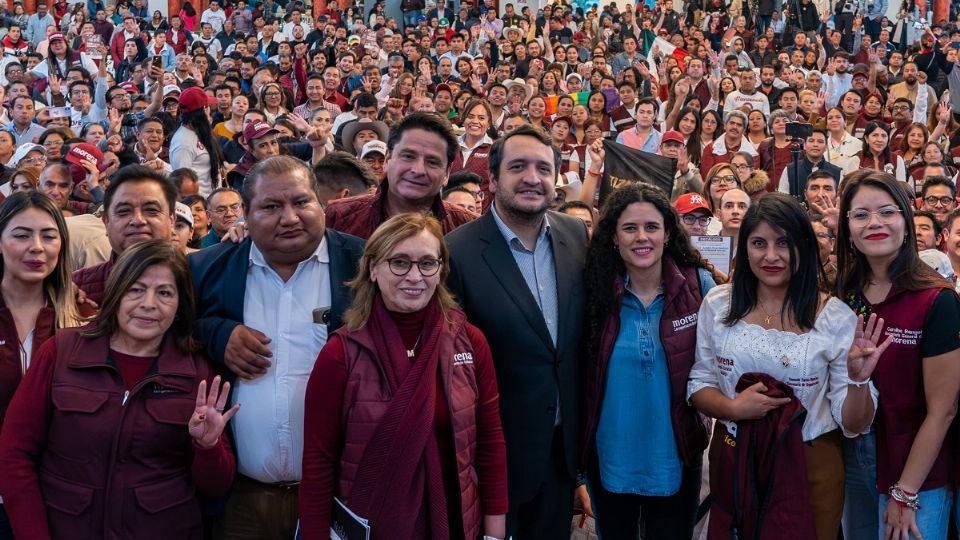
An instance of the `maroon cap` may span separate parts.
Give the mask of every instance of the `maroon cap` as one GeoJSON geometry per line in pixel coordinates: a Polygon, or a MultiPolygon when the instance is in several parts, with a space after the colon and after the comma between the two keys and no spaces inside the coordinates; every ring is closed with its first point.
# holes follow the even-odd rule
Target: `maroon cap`
{"type": "Polygon", "coordinates": [[[451,88],[448,84],[442,83],[436,86],[434,94],[435,94],[440,91],[445,90],[452,93],[452,89],[451,88]]]}
{"type": "Polygon", "coordinates": [[[179,112],[183,114],[199,110],[206,106],[215,106],[217,103],[216,99],[207,95],[203,89],[199,87],[190,87],[182,92],[179,99],[179,112]]]}
{"type": "Polygon", "coordinates": [[[82,160],[87,160],[93,163],[99,170],[103,171],[103,154],[101,150],[92,144],[86,143],[79,143],[71,146],[70,150],[65,157],[66,161],[73,164],[80,165],[82,160]]]}
{"type": "Polygon", "coordinates": [[[678,143],[682,145],[686,143],[684,136],[679,131],[675,130],[669,130],[664,132],[661,138],[660,144],[662,145],[667,142],[670,141],[678,143]]]}
{"type": "Polygon", "coordinates": [[[573,126],[573,122],[570,116],[560,116],[553,119],[552,123],[555,123],[559,121],[563,121],[567,122],[568,126],[573,126]]]}
{"type": "Polygon", "coordinates": [[[130,81],[125,81],[119,85],[122,89],[129,93],[134,94],[138,94],[139,92],[138,88],[137,88],[136,84],[130,81]]]}
{"type": "Polygon", "coordinates": [[[48,38],[48,43],[51,43],[58,40],[66,42],[66,39],[63,33],[57,32],[51,34],[48,38]]]}
{"type": "Polygon", "coordinates": [[[711,217],[713,214],[702,195],[698,193],[687,193],[677,198],[674,202],[674,206],[680,215],[685,215],[697,210],[705,210],[711,217]]]}
{"type": "Polygon", "coordinates": [[[245,141],[249,143],[266,135],[272,133],[279,133],[279,130],[276,129],[268,123],[263,121],[254,121],[256,122],[251,122],[246,125],[243,130],[243,136],[245,141]]]}

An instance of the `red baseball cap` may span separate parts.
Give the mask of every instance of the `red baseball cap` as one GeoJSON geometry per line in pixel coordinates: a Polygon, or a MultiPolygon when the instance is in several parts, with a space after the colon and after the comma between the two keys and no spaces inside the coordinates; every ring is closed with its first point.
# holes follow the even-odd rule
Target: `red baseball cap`
{"type": "Polygon", "coordinates": [[[661,138],[660,144],[662,145],[667,142],[670,141],[678,143],[682,145],[686,143],[684,136],[679,131],[675,130],[669,130],[664,132],[661,138]]]}
{"type": "Polygon", "coordinates": [[[207,95],[205,91],[199,87],[189,87],[180,94],[179,101],[179,112],[183,114],[193,112],[201,109],[206,106],[213,106],[217,105],[216,99],[207,95]]]}
{"type": "Polygon", "coordinates": [[[705,210],[707,214],[712,216],[713,214],[702,195],[698,193],[687,193],[677,198],[673,203],[675,208],[680,215],[685,215],[698,210],[705,210]]]}
{"type": "Polygon", "coordinates": [[[103,163],[104,156],[101,150],[92,144],[86,143],[79,143],[71,146],[70,150],[65,157],[65,160],[71,164],[80,165],[82,160],[87,160],[93,163],[100,171],[104,170],[103,163]]]}
{"type": "Polygon", "coordinates": [[[256,122],[251,122],[246,125],[243,130],[243,136],[245,141],[249,143],[270,133],[278,133],[280,132],[268,123],[263,121],[254,121],[256,122]]]}
{"type": "Polygon", "coordinates": [[[125,81],[119,85],[122,89],[129,93],[134,94],[138,94],[139,92],[138,88],[137,88],[136,84],[130,81],[125,81]]]}
{"type": "Polygon", "coordinates": [[[48,43],[51,43],[58,40],[66,42],[66,39],[63,33],[57,32],[50,34],[48,38],[48,43]]]}

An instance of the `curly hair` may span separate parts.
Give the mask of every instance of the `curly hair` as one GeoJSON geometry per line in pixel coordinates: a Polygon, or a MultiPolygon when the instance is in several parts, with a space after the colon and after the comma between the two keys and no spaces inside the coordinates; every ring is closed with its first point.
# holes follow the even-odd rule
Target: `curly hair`
{"type": "Polygon", "coordinates": [[[724,281],[723,277],[691,244],[686,230],[681,226],[679,215],[671,204],[667,195],[660,189],[647,184],[637,183],[616,190],[605,201],[587,252],[587,261],[584,277],[587,310],[584,325],[583,352],[590,358],[597,354],[604,325],[611,309],[615,309],[615,299],[618,283],[626,272],[626,267],[615,243],[618,222],[621,216],[630,205],[637,203],[648,203],[653,205],[663,218],[666,237],[663,248],[663,256],[671,258],[677,266],[704,268],[711,272],[715,281],[719,283],[724,281]]]}

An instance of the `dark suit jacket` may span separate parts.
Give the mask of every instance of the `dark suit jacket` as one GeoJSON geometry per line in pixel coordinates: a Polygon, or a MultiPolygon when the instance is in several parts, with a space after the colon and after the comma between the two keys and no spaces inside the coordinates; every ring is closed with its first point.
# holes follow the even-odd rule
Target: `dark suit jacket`
{"type": "Polygon", "coordinates": [[[447,235],[451,268],[447,283],[463,306],[469,321],[481,329],[489,342],[495,364],[500,396],[500,411],[506,440],[509,498],[512,506],[531,500],[550,471],[550,451],[554,428],[557,392],[559,391],[564,448],[568,471],[572,478],[575,474],[578,415],[578,344],[582,319],[583,288],[582,277],[588,238],[585,226],[579,219],[553,212],[549,212],[550,234],[556,270],[558,293],[558,323],[557,346],[553,343],[543,317],[494,219],[492,209],[479,219],[464,225],[447,235]]]}
{"type": "MultiPolygon", "coordinates": [[[[207,357],[216,364],[224,367],[224,352],[230,335],[236,326],[243,324],[244,300],[249,257],[252,240],[248,238],[241,243],[226,242],[195,252],[188,257],[196,289],[197,317],[196,331],[198,339],[204,344],[207,357]]],[[[363,240],[327,228],[325,233],[330,259],[330,275],[332,304],[327,332],[331,333],[342,325],[342,315],[350,302],[350,293],[344,283],[356,276],[359,260],[364,248],[363,240]]],[[[228,369],[224,369],[225,377],[233,382],[235,374],[228,369]]]]}

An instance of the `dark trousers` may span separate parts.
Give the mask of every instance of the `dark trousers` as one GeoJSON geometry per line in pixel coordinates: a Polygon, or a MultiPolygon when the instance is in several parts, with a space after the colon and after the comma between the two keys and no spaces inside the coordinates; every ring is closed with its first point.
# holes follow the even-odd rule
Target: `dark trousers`
{"type": "Polygon", "coordinates": [[[643,538],[647,540],[689,540],[693,535],[702,477],[702,456],[692,465],[683,467],[681,485],[678,492],[670,496],[644,496],[629,494],[612,493],[604,489],[600,478],[599,465],[595,459],[588,469],[588,485],[592,508],[595,516],[598,535],[604,540],[636,540],[640,534],[639,520],[642,514],[645,532],[643,538]]]}
{"type": "Polygon", "coordinates": [[[575,483],[567,469],[561,427],[555,429],[550,452],[551,465],[548,473],[534,498],[526,501],[515,501],[511,500],[506,522],[506,537],[515,540],[555,540],[570,537],[575,483]]]}
{"type": "Polygon", "coordinates": [[[0,504],[0,540],[14,540],[13,532],[10,524],[9,519],[5,511],[3,504],[0,504]]]}
{"type": "Polygon", "coordinates": [[[298,500],[299,484],[277,485],[265,484],[242,475],[238,473],[226,507],[214,529],[214,539],[219,540],[288,540],[294,537],[299,514],[298,500]]]}

